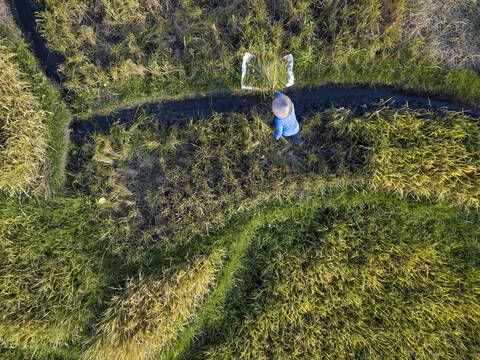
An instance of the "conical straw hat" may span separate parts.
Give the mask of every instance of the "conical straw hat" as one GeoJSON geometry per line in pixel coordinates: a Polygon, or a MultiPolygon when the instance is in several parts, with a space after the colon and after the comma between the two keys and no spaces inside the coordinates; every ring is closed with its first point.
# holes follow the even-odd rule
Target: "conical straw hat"
{"type": "Polygon", "coordinates": [[[291,114],[292,108],[292,103],[289,97],[285,95],[281,94],[283,95],[277,95],[273,101],[272,104],[272,110],[276,117],[280,118],[281,119],[286,118],[291,114]]]}

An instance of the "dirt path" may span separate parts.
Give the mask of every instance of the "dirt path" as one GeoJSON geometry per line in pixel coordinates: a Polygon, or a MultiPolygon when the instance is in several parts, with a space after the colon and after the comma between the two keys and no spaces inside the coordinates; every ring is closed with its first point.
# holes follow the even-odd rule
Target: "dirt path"
{"type": "MultiPolygon", "coordinates": [[[[86,120],[74,119],[71,124],[71,141],[78,146],[84,142],[89,133],[106,132],[114,122],[118,122],[126,124],[132,124],[137,113],[146,113],[152,121],[162,122],[167,125],[182,123],[209,116],[213,113],[239,112],[248,113],[255,109],[260,111],[269,108],[269,102],[259,95],[248,95],[240,96],[236,93],[226,92],[221,95],[208,95],[195,98],[151,102],[112,112],[106,115],[92,115],[86,120]]],[[[360,115],[375,108],[380,101],[389,100],[390,107],[399,108],[407,105],[413,109],[430,109],[437,110],[442,108],[454,111],[468,111],[472,117],[480,118],[480,111],[455,104],[413,95],[400,94],[386,88],[376,89],[366,86],[358,87],[350,87],[333,84],[328,84],[307,89],[294,89],[287,92],[294,102],[297,115],[301,121],[301,117],[316,112],[320,112],[332,107],[341,107],[348,108],[360,115]]]]}
{"type": "MultiPolygon", "coordinates": [[[[132,123],[134,116],[138,111],[142,111],[150,116],[152,120],[169,124],[186,122],[190,119],[208,116],[214,112],[250,112],[253,108],[262,109],[269,106],[262,96],[257,94],[238,94],[238,92],[225,91],[203,96],[192,97],[175,100],[159,100],[116,110],[106,115],[93,114],[86,120],[75,119],[71,122],[71,140],[76,145],[81,145],[91,132],[106,132],[113,123],[117,121],[128,124],[132,123]]],[[[372,109],[381,100],[390,100],[390,105],[397,108],[406,105],[413,109],[435,109],[444,108],[454,111],[469,111],[473,117],[480,118],[480,110],[469,108],[465,106],[448,102],[448,94],[432,93],[426,93],[420,94],[413,91],[384,86],[374,88],[367,85],[346,85],[329,84],[315,87],[306,87],[289,90],[287,94],[292,98],[299,118],[313,112],[319,112],[331,107],[343,107],[351,109],[360,114],[372,109]]],[[[64,57],[52,53],[48,48],[45,40],[38,31],[36,25],[35,13],[41,10],[40,4],[33,0],[10,0],[13,13],[18,25],[29,42],[34,53],[49,78],[53,81],[61,83],[62,79],[57,70],[59,65],[64,61],[64,57]]]]}

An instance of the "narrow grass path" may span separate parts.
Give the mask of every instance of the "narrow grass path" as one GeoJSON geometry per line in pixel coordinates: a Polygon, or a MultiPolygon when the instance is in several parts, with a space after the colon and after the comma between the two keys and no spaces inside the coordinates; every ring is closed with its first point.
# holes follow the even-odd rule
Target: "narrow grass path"
{"type": "Polygon", "coordinates": [[[221,321],[222,311],[228,295],[236,286],[238,273],[242,268],[243,263],[242,259],[248,250],[255,232],[262,227],[267,226],[273,223],[285,221],[295,216],[297,217],[308,213],[312,213],[324,205],[325,199],[321,193],[327,189],[318,189],[318,195],[310,199],[300,202],[295,202],[291,204],[284,204],[280,207],[257,211],[250,219],[245,222],[238,223],[233,227],[215,236],[217,238],[211,242],[217,244],[218,248],[224,248],[228,259],[219,276],[214,288],[192,322],[182,331],[178,339],[156,356],[156,360],[186,359],[196,346],[195,341],[208,321],[221,321]]]}

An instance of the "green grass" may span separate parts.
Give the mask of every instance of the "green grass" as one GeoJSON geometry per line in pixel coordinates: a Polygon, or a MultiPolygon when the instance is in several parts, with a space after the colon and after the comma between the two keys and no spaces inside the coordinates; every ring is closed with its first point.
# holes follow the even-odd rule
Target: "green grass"
{"type": "Polygon", "coordinates": [[[18,200],[1,198],[0,207],[0,299],[1,316],[0,329],[0,338],[11,344],[27,345],[37,349],[47,346],[59,347],[69,345],[80,340],[103,307],[102,302],[108,299],[113,287],[124,281],[125,277],[123,265],[115,256],[106,251],[94,215],[94,206],[85,198],[58,198],[52,203],[40,203],[34,200],[21,204],[18,200]]]}
{"type": "Polygon", "coordinates": [[[461,56],[473,59],[476,52],[468,45],[477,41],[455,40],[475,38],[478,31],[473,10],[459,15],[457,7],[451,6],[442,11],[444,24],[449,29],[456,26],[455,30],[436,37],[424,36],[428,29],[428,21],[419,21],[431,14],[432,18],[440,11],[434,6],[424,7],[419,13],[410,1],[396,0],[327,1],[320,2],[284,0],[280,1],[264,0],[260,1],[244,0],[237,2],[184,1],[146,2],[134,0],[88,2],[84,1],[43,0],[46,10],[41,13],[41,29],[51,48],[65,55],[66,59],[59,70],[67,77],[66,87],[77,94],[70,105],[76,113],[85,113],[94,109],[155,95],[177,96],[187,92],[240,88],[240,61],[246,51],[259,55],[266,52],[278,57],[292,52],[295,58],[295,76],[297,85],[316,84],[327,82],[370,82],[374,84],[390,84],[422,90],[444,91],[456,98],[477,105],[480,93],[480,79],[473,63],[451,62],[447,49],[461,48],[461,56]],[[414,32],[412,23],[420,26],[420,31],[414,32]],[[467,27],[457,26],[462,18],[467,27]],[[466,75],[471,80],[467,83],[461,81],[466,75]],[[432,48],[443,51],[432,52],[432,48]]]}
{"type": "MultiPolygon", "coordinates": [[[[65,172],[66,154],[68,146],[68,125],[70,121],[70,115],[60,96],[59,90],[48,81],[45,75],[41,72],[35,59],[26,46],[23,40],[17,39],[10,30],[0,24],[0,38],[5,40],[1,43],[5,48],[5,53],[14,55],[9,58],[9,63],[20,70],[20,81],[26,83],[39,105],[39,113],[43,111],[42,123],[44,140],[47,145],[45,151],[45,156],[42,157],[44,184],[40,196],[49,198],[56,190],[62,189],[65,179],[65,172]]],[[[33,152],[28,153],[33,157],[38,156],[33,152]]]]}

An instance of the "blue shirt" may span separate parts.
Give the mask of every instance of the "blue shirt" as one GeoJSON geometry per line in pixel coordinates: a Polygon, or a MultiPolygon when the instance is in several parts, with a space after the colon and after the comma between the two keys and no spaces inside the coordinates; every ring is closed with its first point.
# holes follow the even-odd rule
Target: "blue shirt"
{"type": "MultiPolygon", "coordinates": [[[[290,136],[294,135],[299,132],[299,124],[296,118],[295,111],[294,107],[292,102],[292,110],[289,116],[285,118],[281,119],[282,118],[275,117],[275,123],[276,129],[275,134],[275,138],[278,139],[282,136],[290,136]]],[[[282,95],[281,91],[276,91],[276,95],[282,95]]]]}

